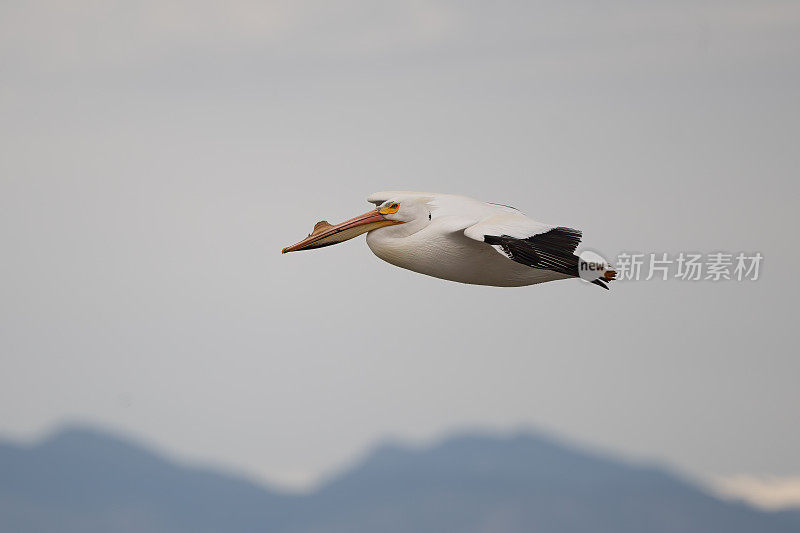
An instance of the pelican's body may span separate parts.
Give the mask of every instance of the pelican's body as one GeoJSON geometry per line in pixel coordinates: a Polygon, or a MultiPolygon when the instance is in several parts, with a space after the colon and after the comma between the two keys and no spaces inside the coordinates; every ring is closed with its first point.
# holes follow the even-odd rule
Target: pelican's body
{"type": "MultiPolygon", "coordinates": [[[[514,209],[457,196],[445,195],[435,195],[431,201],[431,219],[418,230],[407,235],[399,234],[403,226],[394,226],[371,231],[367,235],[367,243],[373,253],[381,259],[396,266],[438,278],[470,284],[498,286],[521,286],[570,277],[553,271],[536,269],[511,260],[485,243],[466,236],[464,230],[483,220],[493,216],[526,217],[514,209]]],[[[371,202],[384,197],[395,198],[396,193],[378,193],[369,197],[371,202]]]]}
{"type": "Polygon", "coordinates": [[[569,275],[543,270],[539,270],[508,260],[493,250],[463,236],[455,235],[431,235],[431,239],[425,239],[427,231],[423,230],[417,234],[407,237],[404,243],[401,239],[381,238],[378,231],[370,232],[367,236],[367,244],[376,256],[393,265],[423,274],[442,279],[469,284],[505,287],[523,286],[560,279],[568,279],[569,275]],[[406,245],[415,245],[412,252],[406,245]]]}
{"type": "MultiPolygon", "coordinates": [[[[291,247],[285,248],[284,252],[336,244],[366,231],[368,245],[374,254],[383,260],[396,266],[438,278],[469,284],[510,287],[528,285],[578,276],[578,257],[573,254],[580,239],[580,232],[569,228],[544,224],[533,220],[511,207],[488,203],[457,195],[398,191],[386,191],[371,195],[368,200],[378,208],[337,226],[321,222],[307,239],[291,247]]],[[[605,269],[598,277],[604,276],[605,281],[613,279],[613,271],[605,269]]],[[[592,282],[605,287],[603,280],[597,279],[592,282]]]]}

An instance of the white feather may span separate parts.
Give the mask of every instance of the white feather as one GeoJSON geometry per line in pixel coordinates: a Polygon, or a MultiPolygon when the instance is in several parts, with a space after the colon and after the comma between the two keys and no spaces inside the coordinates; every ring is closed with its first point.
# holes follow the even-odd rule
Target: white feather
{"type": "Polygon", "coordinates": [[[484,242],[484,235],[506,235],[516,238],[524,238],[547,231],[554,227],[533,220],[511,207],[483,202],[463,196],[409,191],[384,191],[369,195],[368,201],[377,205],[395,201],[401,205],[396,218],[406,223],[378,229],[368,233],[367,242],[371,250],[380,258],[397,266],[439,278],[471,284],[502,286],[518,286],[568,278],[565,274],[530,267],[511,260],[500,248],[484,242]],[[404,220],[405,213],[412,213],[413,217],[404,220]]]}

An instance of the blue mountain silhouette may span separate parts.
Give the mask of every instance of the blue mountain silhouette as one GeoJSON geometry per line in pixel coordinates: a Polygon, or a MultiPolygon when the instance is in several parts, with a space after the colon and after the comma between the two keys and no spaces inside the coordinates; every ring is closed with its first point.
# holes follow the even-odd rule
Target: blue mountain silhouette
{"type": "Polygon", "coordinates": [[[539,434],[522,433],[509,437],[463,434],[426,448],[412,448],[394,444],[381,445],[356,465],[306,495],[291,495],[212,470],[180,466],[124,439],[89,429],[77,427],[63,430],[34,446],[0,443],[0,531],[119,532],[274,532],[278,533],[445,532],[633,533],[652,532],[797,533],[800,529],[797,512],[767,513],[739,504],[717,500],[661,468],[638,466],[568,446],[539,434]]]}

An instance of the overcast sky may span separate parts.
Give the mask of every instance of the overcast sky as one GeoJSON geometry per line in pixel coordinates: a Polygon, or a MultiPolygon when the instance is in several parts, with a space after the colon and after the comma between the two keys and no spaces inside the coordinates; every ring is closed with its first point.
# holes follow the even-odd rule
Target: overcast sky
{"type": "Polygon", "coordinates": [[[224,465],[264,480],[297,486],[313,482],[387,436],[423,442],[461,428],[539,428],[588,445],[662,461],[698,478],[749,475],[800,476],[800,360],[796,351],[800,103],[800,4],[793,2],[319,2],[2,2],[0,9],[0,435],[33,439],[67,421],[82,421],[130,433],[177,457],[224,465]],[[583,229],[585,246],[613,258],[620,252],[759,251],[765,258],[758,282],[619,282],[608,292],[575,280],[511,289],[463,286],[397,269],[373,257],[362,238],[334,247],[282,256],[279,249],[304,237],[317,220],[340,221],[365,211],[367,194],[386,188],[451,192],[516,206],[536,219],[583,229]]]}

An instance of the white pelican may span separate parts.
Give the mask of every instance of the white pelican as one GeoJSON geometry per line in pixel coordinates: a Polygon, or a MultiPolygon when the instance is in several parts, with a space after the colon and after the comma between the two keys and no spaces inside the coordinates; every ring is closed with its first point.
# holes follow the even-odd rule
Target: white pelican
{"type": "MultiPolygon", "coordinates": [[[[516,209],[508,206],[488,203],[457,195],[402,191],[386,191],[373,194],[366,200],[376,205],[375,209],[337,225],[322,221],[316,224],[312,233],[298,243],[283,249],[281,253],[318,248],[343,242],[368,231],[366,242],[376,256],[393,265],[438,278],[469,284],[497,286],[524,286],[555,280],[579,277],[579,258],[574,252],[581,239],[581,231],[566,227],[549,225],[532,220],[516,209]]],[[[607,289],[606,282],[614,279],[616,273],[603,263],[588,281],[607,289]]]]}

